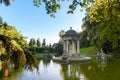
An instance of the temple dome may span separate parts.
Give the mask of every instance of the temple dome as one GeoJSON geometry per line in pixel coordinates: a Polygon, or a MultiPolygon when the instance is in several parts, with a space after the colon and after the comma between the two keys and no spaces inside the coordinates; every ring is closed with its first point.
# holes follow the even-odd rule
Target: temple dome
{"type": "Polygon", "coordinates": [[[65,36],[70,36],[77,35],[77,33],[74,29],[73,31],[71,26],[69,31],[68,29],[67,33],[66,31],[65,34],[65,36]]]}

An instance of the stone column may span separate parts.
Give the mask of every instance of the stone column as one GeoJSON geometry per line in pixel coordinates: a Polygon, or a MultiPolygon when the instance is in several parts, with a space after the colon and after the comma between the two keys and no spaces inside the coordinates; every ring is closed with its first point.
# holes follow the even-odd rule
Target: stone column
{"type": "Polygon", "coordinates": [[[75,44],[73,40],[72,41],[72,54],[75,54],[75,44]]]}
{"type": "Polygon", "coordinates": [[[80,49],[79,40],[77,40],[77,54],[80,54],[80,49]]]}
{"type": "Polygon", "coordinates": [[[70,47],[69,51],[71,52],[69,52],[71,56],[72,52],[72,40],[70,40],[69,49],[70,47]]]}
{"type": "Polygon", "coordinates": [[[63,53],[66,53],[66,41],[64,39],[63,44],[63,53]]]}
{"type": "Polygon", "coordinates": [[[66,51],[68,54],[68,40],[66,40],[66,51]]]}

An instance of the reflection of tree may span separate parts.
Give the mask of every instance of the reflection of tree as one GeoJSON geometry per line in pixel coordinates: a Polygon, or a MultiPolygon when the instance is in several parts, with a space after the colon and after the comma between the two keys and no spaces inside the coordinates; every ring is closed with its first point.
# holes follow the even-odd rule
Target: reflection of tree
{"type": "Polygon", "coordinates": [[[8,80],[16,80],[16,77],[20,76],[23,72],[24,69],[23,68],[19,68],[16,72],[14,69],[11,75],[8,80]]]}
{"type": "Polygon", "coordinates": [[[16,70],[13,66],[14,65],[10,65],[8,66],[7,62],[3,62],[5,63],[1,63],[3,64],[1,65],[0,66],[2,66],[2,69],[0,71],[0,78],[2,78],[2,80],[16,80],[16,76],[20,76],[19,75],[23,70],[23,68],[20,68],[16,70]]]}
{"type": "Polygon", "coordinates": [[[2,61],[0,59],[0,72],[2,68],[2,61]]]}
{"type": "MultiPolygon", "coordinates": [[[[89,80],[100,80],[98,79],[99,77],[95,75],[101,75],[100,72],[101,74],[100,70],[101,71],[98,67],[97,64],[96,64],[92,62],[91,63],[83,64],[79,65],[81,66],[81,71],[88,79],[89,80]]],[[[105,79],[100,79],[103,80],[105,79]]]]}
{"type": "Polygon", "coordinates": [[[10,74],[9,77],[3,77],[3,80],[16,80],[16,77],[19,76],[20,76],[21,72],[22,74],[23,68],[19,68],[18,70],[13,70],[15,69],[10,70],[10,74]]]}
{"type": "Polygon", "coordinates": [[[0,75],[1,73],[0,78],[2,77],[6,77],[9,76],[9,72],[8,61],[4,61],[4,62],[0,60],[1,64],[0,66],[2,67],[0,71],[0,75]]]}
{"type": "Polygon", "coordinates": [[[61,73],[64,78],[64,80],[120,80],[120,75],[119,77],[120,69],[119,71],[120,65],[120,60],[116,59],[111,60],[106,62],[97,62],[83,63],[79,63],[75,64],[77,63],[66,65],[67,64],[63,64],[62,63],[61,68],[62,66],[61,73]]]}
{"type": "Polygon", "coordinates": [[[104,68],[107,67],[107,61],[102,61],[98,62],[98,68],[102,69],[100,70],[103,71],[104,71],[104,68]]]}
{"type": "Polygon", "coordinates": [[[43,62],[43,66],[44,64],[46,68],[50,63],[51,60],[49,59],[44,59],[43,62]]]}
{"type": "Polygon", "coordinates": [[[120,75],[119,77],[120,69],[119,71],[120,66],[120,62],[119,64],[120,60],[110,60],[112,61],[108,61],[106,65],[106,63],[101,63],[100,61],[99,65],[97,62],[92,62],[87,64],[83,64],[79,65],[82,67],[80,67],[81,69],[81,73],[83,73],[88,79],[89,80],[120,80],[120,75]]]}

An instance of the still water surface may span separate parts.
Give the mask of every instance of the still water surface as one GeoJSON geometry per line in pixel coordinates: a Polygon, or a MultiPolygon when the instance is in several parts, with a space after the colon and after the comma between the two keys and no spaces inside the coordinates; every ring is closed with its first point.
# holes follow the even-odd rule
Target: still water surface
{"type": "Polygon", "coordinates": [[[88,63],[89,62],[79,63],[63,64],[53,62],[52,60],[48,61],[46,61],[40,60],[39,65],[39,70],[34,69],[33,72],[32,72],[28,70],[21,69],[16,72],[13,72],[9,77],[0,79],[1,80],[120,80],[120,59],[111,59],[111,60],[99,62],[97,61],[92,61],[88,63]]]}

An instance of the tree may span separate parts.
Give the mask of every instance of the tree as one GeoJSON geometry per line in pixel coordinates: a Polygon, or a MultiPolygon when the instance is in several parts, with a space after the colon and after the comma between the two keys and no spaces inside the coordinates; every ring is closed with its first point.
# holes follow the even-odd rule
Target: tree
{"type": "Polygon", "coordinates": [[[57,43],[53,45],[55,52],[57,52],[56,56],[59,56],[63,54],[63,45],[59,43],[57,43]]]}
{"type": "Polygon", "coordinates": [[[53,45],[49,44],[49,48],[52,48],[52,46],[53,45]]]}
{"type": "Polygon", "coordinates": [[[83,31],[80,33],[80,42],[81,44],[80,45],[81,45],[81,48],[83,46],[83,47],[88,47],[89,46],[95,45],[96,46],[96,43],[98,39],[97,38],[99,37],[98,25],[99,26],[100,22],[94,22],[94,23],[90,23],[90,19],[88,13],[86,13],[86,16],[83,19],[82,21],[83,21],[83,23],[81,27],[82,27],[83,31]],[[97,39],[97,40],[96,40],[97,39]],[[84,45],[85,44],[85,45],[84,45]]]}
{"type": "Polygon", "coordinates": [[[4,24],[3,23],[3,20],[1,16],[0,17],[0,25],[4,24]]]}
{"type": "Polygon", "coordinates": [[[36,45],[36,43],[35,38],[31,38],[29,44],[30,47],[35,47],[36,45]]]}
{"type": "Polygon", "coordinates": [[[85,47],[89,47],[90,46],[89,39],[87,31],[85,31],[85,30],[81,32],[80,35],[80,44],[81,48],[85,47]]]}
{"type": "MultiPolygon", "coordinates": [[[[55,13],[60,9],[61,5],[61,1],[66,1],[64,0],[33,0],[33,2],[34,6],[35,6],[39,7],[42,3],[45,4],[45,8],[47,12],[48,15],[49,13],[51,17],[55,18],[55,13]]],[[[74,11],[78,5],[83,7],[85,5],[86,7],[86,3],[95,1],[93,0],[83,0],[85,1],[79,0],[74,0],[69,2],[71,2],[70,6],[69,4],[69,8],[70,10],[66,13],[69,13],[67,14],[72,13],[73,15],[74,11]]],[[[1,5],[3,3],[7,6],[9,6],[11,4],[11,0],[0,0],[1,5]]],[[[69,1],[70,0],[68,0],[68,1],[69,1]]]]}
{"type": "Polygon", "coordinates": [[[120,22],[119,18],[120,20],[120,4],[119,0],[97,0],[97,2],[96,0],[91,8],[90,7],[89,13],[90,21],[91,23],[96,22],[100,22],[99,29],[98,27],[100,36],[98,41],[99,42],[97,42],[99,46],[104,48],[105,47],[111,46],[113,48],[110,48],[110,50],[114,50],[112,51],[119,49],[120,39],[120,30],[119,28],[120,22]]]}
{"type": "Polygon", "coordinates": [[[46,46],[46,39],[43,39],[42,47],[45,48],[46,46]]]}
{"type": "Polygon", "coordinates": [[[9,64],[14,64],[15,66],[15,68],[17,68],[21,66],[19,65],[23,65],[30,69],[32,69],[34,67],[38,68],[37,67],[37,62],[35,58],[30,54],[32,53],[28,51],[28,47],[27,42],[26,42],[24,37],[17,31],[15,27],[7,25],[5,27],[4,23],[3,25],[0,25],[0,59],[4,62],[2,63],[6,63],[8,67],[9,64]]]}
{"type": "Polygon", "coordinates": [[[10,5],[10,1],[12,0],[0,0],[1,5],[3,3],[7,6],[8,6],[10,5]]]}
{"type": "Polygon", "coordinates": [[[64,33],[65,35],[65,31],[63,30],[62,29],[59,33],[60,38],[59,43],[63,44],[63,38],[62,40],[64,33]]]}
{"type": "Polygon", "coordinates": [[[37,47],[41,47],[41,43],[38,37],[37,42],[37,47]]]}
{"type": "Polygon", "coordinates": [[[31,38],[29,44],[29,48],[31,51],[35,53],[36,51],[36,47],[37,47],[35,38],[31,38]]]}

